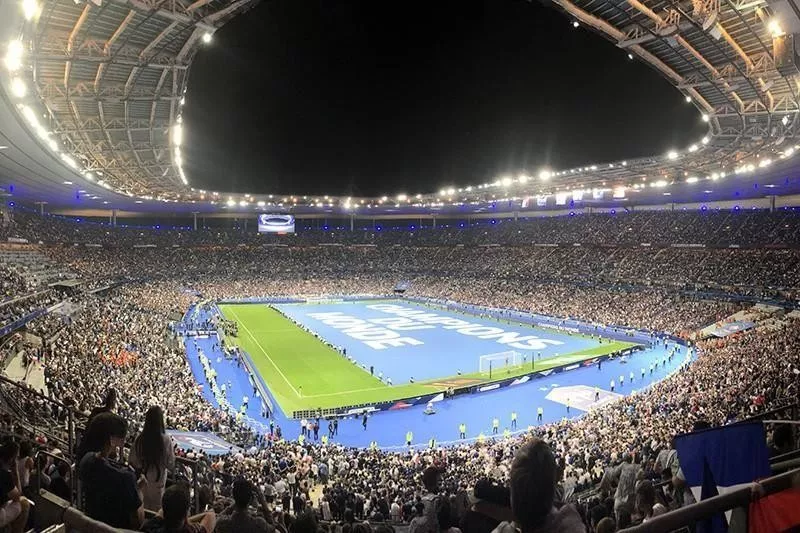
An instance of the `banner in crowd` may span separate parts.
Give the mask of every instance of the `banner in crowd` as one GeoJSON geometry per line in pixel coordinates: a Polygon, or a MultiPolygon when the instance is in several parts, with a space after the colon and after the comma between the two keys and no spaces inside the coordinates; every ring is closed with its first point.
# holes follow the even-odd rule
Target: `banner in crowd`
{"type": "Polygon", "coordinates": [[[167,434],[177,443],[179,447],[187,451],[201,451],[208,455],[214,456],[226,454],[232,451],[240,451],[240,448],[234,446],[213,433],[209,432],[188,432],[172,430],[167,430],[167,434]]]}
{"type": "Polygon", "coordinates": [[[710,325],[701,332],[705,335],[709,335],[721,338],[737,333],[748,330],[755,327],[755,323],[748,321],[736,321],[725,323],[710,325]]]}

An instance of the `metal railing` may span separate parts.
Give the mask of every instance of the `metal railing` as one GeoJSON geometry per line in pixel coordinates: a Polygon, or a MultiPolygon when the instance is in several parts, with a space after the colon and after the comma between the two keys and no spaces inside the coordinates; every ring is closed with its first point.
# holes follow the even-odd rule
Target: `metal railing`
{"type": "MultiPolygon", "coordinates": [[[[74,501],[74,492],[75,494],[74,486],[75,480],[73,464],[62,456],[58,456],[44,450],[38,450],[34,457],[34,462],[37,468],[37,470],[41,468],[39,458],[41,456],[47,457],[55,463],[62,463],[67,465],[70,475],[70,492],[68,501],[72,505],[74,501]]],[[[37,482],[35,487],[37,494],[42,489],[41,484],[42,477],[39,474],[36,478],[37,482]]]]}
{"type": "Polygon", "coordinates": [[[767,496],[787,489],[791,487],[795,479],[800,473],[800,469],[797,469],[769,478],[757,483],[752,483],[740,488],[724,494],[712,497],[654,518],[640,525],[623,530],[619,533],[667,533],[684,528],[711,518],[724,512],[742,507],[746,510],[752,500],[760,496],[767,496]]]}

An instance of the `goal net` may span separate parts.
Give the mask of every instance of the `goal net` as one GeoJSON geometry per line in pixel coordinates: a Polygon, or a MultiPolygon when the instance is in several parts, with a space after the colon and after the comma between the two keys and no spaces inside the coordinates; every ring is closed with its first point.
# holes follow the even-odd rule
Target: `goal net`
{"type": "Polygon", "coordinates": [[[523,358],[523,354],[515,351],[506,351],[491,354],[481,355],[479,359],[479,371],[482,375],[486,375],[490,377],[493,375],[499,376],[520,369],[524,363],[523,358]]]}

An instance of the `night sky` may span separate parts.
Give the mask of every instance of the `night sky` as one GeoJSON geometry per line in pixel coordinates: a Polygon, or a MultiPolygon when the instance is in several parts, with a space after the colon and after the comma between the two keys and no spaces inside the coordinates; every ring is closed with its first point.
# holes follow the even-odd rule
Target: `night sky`
{"type": "Polygon", "coordinates": [[[374,195],[438,191],[442,186],[479,184],[506,173],[536,172],[546,166],[555,169],[663,153],[693,143],[707,131],[697,110],[661,76],[587,28],[572,29],[571,20],[554,8],[523,0],[406,0],[402,2],[355,0],[264,0],[258,7],[228,23],[196,57],[191,70],[184,114],[185,143],[184,165],[192,187],[218,191],[288,194],[374,195]]]}

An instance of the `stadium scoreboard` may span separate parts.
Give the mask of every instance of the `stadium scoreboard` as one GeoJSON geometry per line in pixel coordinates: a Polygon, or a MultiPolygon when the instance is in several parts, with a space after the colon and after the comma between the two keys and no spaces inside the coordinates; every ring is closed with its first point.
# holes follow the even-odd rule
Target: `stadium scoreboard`
{"type": "Polygon", "coordinates": [[[293,215],[285,214],[275,214],[263,213],[258,215],[258,233],[295,233],[295,219],[293,215]]]}

